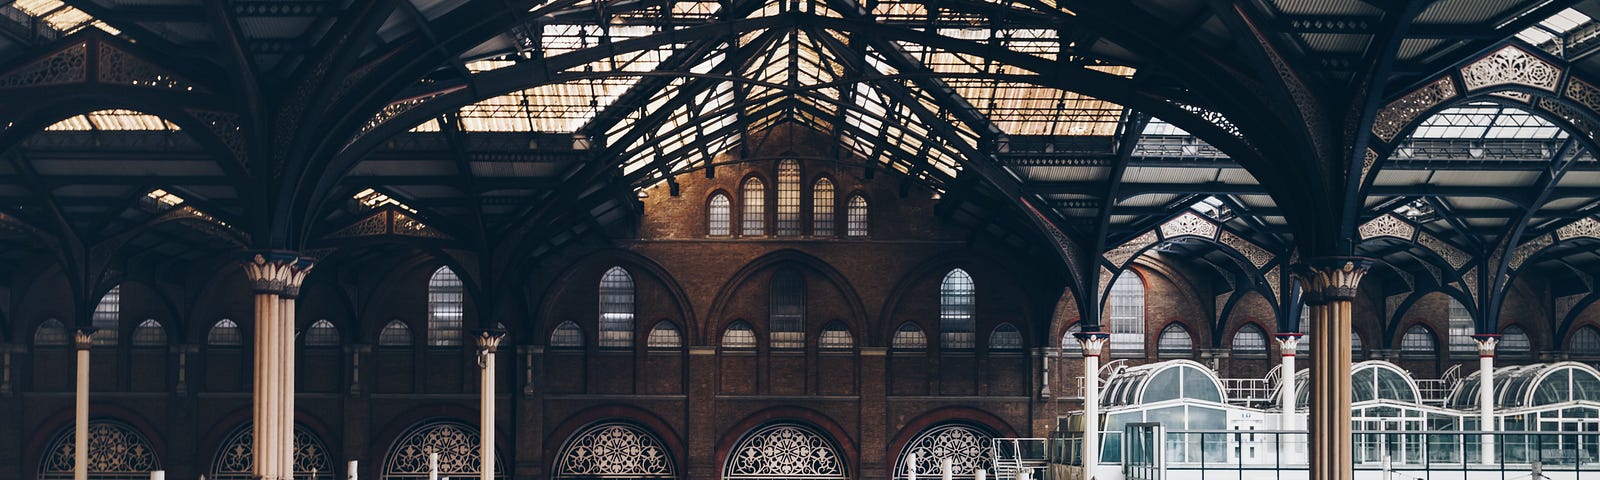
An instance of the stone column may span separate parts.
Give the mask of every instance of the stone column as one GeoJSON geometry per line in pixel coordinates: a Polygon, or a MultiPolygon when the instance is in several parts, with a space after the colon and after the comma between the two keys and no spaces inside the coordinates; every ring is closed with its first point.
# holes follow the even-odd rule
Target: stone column
{"type": "Polygon", "coordinates": [[[255,292],[255,312],[256,334],[254,341],[254,447],[255,477],[266,480],[281,480],[293,477],[294,376],[294,302],[301,284],[311,267],[310,261],[294,255],[273,252],[257,254],[243,266],[255,292]]]}
{"type": "Polygon", "coordinates": [[[1296,403],[1296,352],[1303,335],[1299,333],[1278,333],[1276,337],[1281,353],[1280,380],[1280,398],[1279,407],[1281,415],[1279,430],[1294,430],[1299,428],[1295,413],[1296,403]]]}
{"type": "Polygon", "coordinates": [[[1351,305],[1359,283],[1371,264],[1371,259],[1352,257],[1323,257],[1295,266],[1294,274],[1304,290],[1305,302],[1310,311],[1313,363],[1311,371],[1310,424],[1310,480],[1351,480],[1353,473],[1353,454],[1351,412],[1351,305]]]}
{"type": "Polygon", "coordinates": [[[74,331],[77,362],[75,401],[74,474],[74,480],[88,480],[88,447],[90,351],[93,343],[93,335],[96,329],[91,327],[85,327],[74,331]]]}
{"type": "MultiPolygon", "coordinates": [[[[1478,345],[1480,363],[1479,378],[1480,430],[1487,432],[1498,430],[1495,426],[1494,417],[1494,380],[1493,376],[1495,351],[1500,338],[1499,334],[1480,334],[1473,336],[1478,345]]],[[[1484,465],[1495,465],[1494,435],[1486,433],[1482,437],[1481,442],[1482,456],[1481,460],[1484,465]]]]}
{"type": "Polygon", "coordinates": [[[1082,347],[1084,355],[1084,428],[1082,444],[1082,460],[1084,471],[1084,478],[1096,478],[1095,471],[1098,466],[1100,457],[1099,444],[1100,427],[1099,422],[1099,385],[1098,381],[1099,357],[1109,340],[1110,333],[1104,332],[1085,332],[1075,334],[1082,347]]]}
{"type": "Polygon", "coordinates": [[[506,332],[495,330],[483,330],[476,338],[478,349],[478,363],[481,369],[480,390],[480,458],[481,462],[480,473],[482,480],[493,480],[495,473],[495,463],[496,379],[496,367],[495,363],[498,346],[506,332]]]}

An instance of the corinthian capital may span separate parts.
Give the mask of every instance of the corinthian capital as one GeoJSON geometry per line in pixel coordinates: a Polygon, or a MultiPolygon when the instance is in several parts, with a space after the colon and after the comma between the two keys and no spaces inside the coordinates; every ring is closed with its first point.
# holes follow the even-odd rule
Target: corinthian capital
{"type": "Polygon", "coordinates": [[[93,335],[98,329],[91,327],[81,327],[73,330],[74,342],[76,349],[82,350],[86,350],[91,348],[93,344],[93,335]]]}
{"type": "Polygon", "coordinates": [[[313,266],[311,260],[297,255],[278,252],[255,254],[244,266],[245,271],[251,282],[252,288],[258,293],[276,294],[291,297],[297,296],[302,282],[313,266]]]}
{"type": "Polygon", "coordinates": [[[1360,257],[1321,257],[1294,266],[1293,274],[1302,287],[1306,303],[1312,305],[1320,305],[1335,301],[1349,301],[1355,297],[1359,283],[1372,264],[1372,259],[1360,257]]]}

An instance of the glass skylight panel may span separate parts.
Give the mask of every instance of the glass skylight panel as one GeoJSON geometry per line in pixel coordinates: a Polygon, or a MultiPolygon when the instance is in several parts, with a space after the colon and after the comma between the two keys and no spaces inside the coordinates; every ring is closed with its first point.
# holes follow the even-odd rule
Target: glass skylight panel
{"type": "Polygon", "coordinates": [[[1425,120],[1412,134],[1412,138],[1435,139],[1547,139],[1564,138],[1565,134],[1559,127],[1537,116],[1522,110],[1490,104],[1473,104],[1468,106],[1449,108],[1425,120]]]}
{"type": "Polygon", "coordinates": [[[639,77],[615,77],[611,78],[580,80],[567,83],[547,85],[489,99],[463,108],[460,114],[464,130],[481,132],[522,132],[531,131],[565,133],[576,131],[593,118],[597,112],[606,108],[637,81],[639,77]]]}
{"type": "Polygon", "coordinates": [[[10,6],[30,16],[37,18],[52,29],[64,35],[73,33],[86,27],[93,26],[113,35],[119,35],[120,31],[96,19],[85,12],[74,7],[67,5],[62,0],[18,0],[10,3],[10,6]]]}
{"type": "Polygon", "coordinates": [[[46,128],[47,131],[87,131],[92,130],[115,131],[176,131],[180,130],[178,126],[160,117],[129,110],[114,109],[97,111],[71,117],[63,120],[46,128]]]}
{"type": "Polygon", "coordinates": [[[1152,118],[1148,123],[1142,133],[1142,135],[1149,136],[1191,136],[1188,132],[1163,120],[1156,118],[1152,118]]]}
{"type": "Polygon", "coordinates": [[[1563,35],[1584,24],[1592,21],[1591,17],[1571,8],[1567,8],[1534,25],[1518,33],[1517,37],[1528,43],[1536,46],[1555,39],[1558,35],[1563,35]]]}
{"type": "Polygon", "coordinates": [[[367,209],[375,209],[389,205],[393,205],[408,212],[415,214],[416,210],[386,194],[377,191],[371,188],[366,188],[356,194],[352,197],[358,204],[367,209]]]}
{"type": "Polygon", "coordinates": [[[177,206],[185,202],[183,198],[162,189],[155,189],[147,193],[145,200],[153,206],[163,209],[177,206]]]}

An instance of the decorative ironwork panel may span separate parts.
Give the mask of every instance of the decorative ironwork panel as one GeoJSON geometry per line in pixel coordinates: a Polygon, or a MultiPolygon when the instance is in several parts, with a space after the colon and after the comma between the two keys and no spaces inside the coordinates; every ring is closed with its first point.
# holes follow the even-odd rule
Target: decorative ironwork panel
{"type": "MultiPolygon", "coordinates": [[[[235,429],[218,451],[212,465],[210,478],[214,480],[249,480],[254,478],[254,450],[253,425],[247,423],[235,429]]],[[[296,476],[309,476],[314,472],[327,478],[335,478],[332,461],[326,447],[315,435],[302,426],[296,425],[294,429],[294,463],[293,470],[296,476]]]]}
{"type": "Polygon", "coordinates": [[[1499,91],[1490,93],[1490,95],[1513,100],[1524,104],[1528,104],[1532,102],[1533,98],[1531,94],[1525,92],[1509,91],[1499,91]]]}
{"type": "Polygon", "coordinates": [[[1139,251],[1158,241],[1158,237],[1155,231],[1147,231],[1104,254],[1104,258],[1113,264],[1113,266],[1120,268],[1139,251]]]}
{"type": "Polygon", "coordinates": [[[1462,274],[1461,284],[1462,282],[1473,299],[1476,302],[1479,297],[1478,274],[1477,268],[1475,266],[1462,274]]]}
{"type": "Polygon", "coordinates": [[[1577,78],[1572,78],[1568,83],[1564,91],[1564,95],[1575,102],[1587,108],[1592,112],[1600,112],[1600,89],[1589,83],[1577,78]]]}
{"type": "Polygon", "coordinates": [[[1470,260],[1469,256],[1463,251],[1456,247],[1426,232],[1423,232],[1417,235],[1416,242],[1426,248],[1432,251],[1443,259],[1454,269],[1458,270],[1470,260]]]}
{"type": "Polygon", "coordinates": [[[559,479],[675,478],[674,464],[670,454],[657,437],[644,429],[626,423],[610,422],[588,427],[572,437],[562,449],[556,460],[553,477],[559,479]]]}
{"type": "MultiPolygon", "coordinates": [[[[428,478],[430,470],[430,454],[438,453],[438,473],[443,477],[476,477],[480,475],[479,434],[475,428],[457,422],[437,421],[414,427],[392,445],[383,465],[382,478],[428,478]]],[[[497,452],[495,460],[495,473],[497,477],[504,477],[506,472],[501,455],[497,452]]]]}
{"type": "Polygon", "coordinates": [[[1377,113],[1371,131],[1385,142],[1392,142],[1403,128],[1417,117],[1427,110],[1457,96],[1458,92],[1452,78],[1445,76],[1390,103],[1377,113]]]}
{"type": "Polygon", "coordinates": [[[392,229],[394,234],[398,235],[424,238],[441,239],[450,239],[449,236],[431,227],[419,220],[405,213],[395,211],[391,213],[393,217],[392,229]]]}
{"type": "Polygon", "coordinates": [[[45,58],[21,66],[0,77],[0,89],[80,83],[87,81],[87,43],[79,42],[56,52],[45,58]]]}
{"type": "Polygon", "coordinates": [[[1265,279],[1274,296],[1274,301],[1281,301],[1281,274],[1279,266],[1275,266],[1264,274],[1265,279]]]}
{"type": "Polygon", "coordinates": [[[925,430],[912,439],[901,451],[894,470],[894,479],[909,478],[909,469],[912,465],[907,460],[908,454],[915,453],[915,466],[918,478],[941,478],[943,459],[951,459],[952,478],[974,478],[976,469],[992,470],[992,434],[982,429],[963,424],[943,424],[925,430]]]}
{"type": "Polygon", "coordinates": [[[186,109],[185,111],[205,123],[208,127],[229,150],[233,155],[243,166],[248,167],[248,155],[245,149],[244,138],[237,114],[204,110],[186,109]]]}
{"type": "Polygon", "coordinates": [[[1358,230],[1361,239],[1366,240],[1386,236],[1410,241],[1416,232],[1416,227],[1392,214],[1387,214],[1373,219],[1361,225],[1358,230]]]}
{"type": "MultiPolygon", "coordinates": [[[[90,478],[110,480],[131,480],[148,478],[148,472],[161,469],[159,460],[147,439],[132,427],[120,422],[108,420],[91,420],[88,429],[88,469],[90,478]]],[[[38,472],[38,479],[73,479],[75,445],[75,433],[73,425],[67,425],[45,451],[38,472]]]]}
{"type": "Polygon", "coordinates": [[[1365,151],[1362,168],[1360,173],[1361,177],[1357,180],[1359,185],[1365,185],[1367,181],[1370,170],[1374,167],[1379,156],[1377,152],[1370,148],[1365,151]]]}
{"type": "Polygon", "coordinates": [[[364,134],[398,116],[432,99],[465,88],[458,86],[397,101],[389,104],[381,109],[360,128],[357,135],[352,141],[364,134]]]}
{"type": "Polygon", "coordinates": [[[1509,267],[1514,270],[1518,270],[1530,257],[1554,243],[1550,235],[1542,235],[1520,245],[1512,252],[1508,262],[1509,267]]]}
{"type": "Polygon", "coordinates": [[[1163,238],[1169,239],[1178,236],[1191,235],[1214,239],[1219,231],[1218,225],[1193,212],[1187,212],[1162,224],[1160,230],[1163,238]]]}
{"type": "Polygon", "coordinates": [[[1253,265],[1258,268],[1262,267],[1273,260],[1274,256],[1271,252],[1244,238],[1227,231],[1223,231],[1220,236],[1220,242],[1232,248],[1237,251],[1247,259],[1253,265]]]}
{"type": "Polygon", "coordinates": [[[841,479],[848,478],[848,472],[838,451],[831,441],[807,427],[794,424],[776,424],[767,426],[745,435],[730,451],[723,475],[723,479],[841,479]]]}
{"type": "Polygon", "coordinates": [[[206,90],[198,87],[192,82],[164,68],[158,66],[105,42],[101,42],[98,49],[97,68],[97,81],[104,84],[123,85],[169,89],[173,90],[205,92],[206,90]]]}
{"type": "Polygon", "coordinates": [[[1593,217],[1585,217],[1559,228],[1555,234],[1558,239],[1563,241],[1574,238],[1583,238],[1583,237],[1600,239],[1600,221],[1593,217]]]}
{"type": "Polygon", "coordinates": [[[1466,89],[1472,91],[1498,85],[1517,85],[1533,87],[1554,92],[1559,81],[1562,71],[1558,66],[1514,45],[1509,45],[1460,69],[1466,89]]]}
{"type": "Polygon", "coordinates": [[[1102,297],[1109,295],[1108,290],[1107,290],[1115,275],[1112,271],[1104,266],[1101,266],[1098,281],[1098,291],[1102,297]]]}
{"type": "Polygon", "coordinates": [[[1547,98],[1541,98],[1538,103],[1539,107],[1566,122],[1570,124],[1582,134],[1587,136],[1594,137],[1596,130],[1593,125],[1588,121],[1585,116],[1578,113],[1573,107],[1555,100],[1547,98]]]}

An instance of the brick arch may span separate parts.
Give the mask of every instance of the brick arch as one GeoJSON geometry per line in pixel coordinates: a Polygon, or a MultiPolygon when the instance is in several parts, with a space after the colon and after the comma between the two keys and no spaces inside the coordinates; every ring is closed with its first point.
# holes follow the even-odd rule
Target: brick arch
{"type": "Polygon", "coordinates": [[[1401,338],[1411,325],[1420,324],[1425,326],[1435,333],[1436,348],[1447,355],[1449,346],[1448,329],[1448,306],[1442,324],[1433,324],[1434,319],[1426,318],[1409,321],[1405,320],[1419,301],[1434,295],[1442,295],[1453,301],[1459,302],[1468,308],[1469,312],[1473,312],[1472,303],[1462,291],[1456,289],[1442,287],[1434,290],[1420,291],[1414,292],[1398,305],[1395,312],[1389,312],[1392,317],[1381,325],[1383,329],[1380,337],[1388,340],[1384,347],[1391,348],[1397,348],[1401,338]],[[1445,332],[1444,338],[1440,338],[1439,331],[1445,332]]]}
{"type": "MultiPolygon", "coordinates": [[[[75,411],[69,406],[58,410],[46,418],[24,441],[22,472],[35,472],[47,451],[44,451],[56,435],[74,427],[75,411]]],[[[157,459],[167,463],[171,461],[170,451],[159,429],[145,417],[132,410],[116,405],[91,403],[89,410],[90,421],[101,419],[115,420],[129,425],[143,435],[155,452],[157,459]]],[[[169,468],[164,462],[163,468],[169,468]]]]}
{"type": "MultiPolygon", "coordinates": [[[[638,288],[640,274],[647,274],[665,288],[675,304],[673,309],[678,317],[672,319],[680,328],[685,346],[698,345],[709,341],[709,337],[697,338],[693,308],[682,286],[671,273],[652,258],[633,252],[617,249],[604,249],[579,256],[560,268],[560,274],[539,294],[531,311],[535,312],[526,333],[517,332],[525,343],[539,343],[545,340],[560,322],[553,319],[557,301],[564,295],[571,294],[573,289],[592,284],[597,285],[606,268],[622,265],[634,279],[636,292],[638,288]],[[585,274],[593,274],[591,283],[585,274]],[[603,267],[595,271],[596,264],[603,267]]],[[[635,330],[648,323],[652,325],[662,318],[656,317],[641,317],[636,309],[635,316],[635,330]],[[656,320],[640,320],[652,318],[656,320]]],[[[576,322],[587,333],[598,330],[594,322],[576,322]]],[[[585,349],[595,342],[586,342],[585,349]]]]}
{"type": "Polygon", "coordinates": [[[553,475],[556,461],[562,450],[575,434],[592,424],[605,421],[620,421],[636,425],[651,433],[663,443],[674,463],[679,478],[687,478],[688,462],[688,448],[684,437],[664,419],[652,412],[634,406],[621,404],[608,404],[587,408],[569,416],[547,434],[543,441],[542,468],[546,475],[553,475]]]}
{"type": "MultiPolygon", "coordinates": [[[[980,299],[980,312],[983,304],[981,300],[985,284],[991,285],[998,280],[1004,285],[1018,287],[1014,289],[1027,300],[1019,305],[1023,312],[1016,319],[1008,320],[1022,332],[1025,341],[1038,338],[1042,329],[1049,329],[1052,322],[1041,322],[1036,319],[1032,293],[1023,288],[1016,280],[1021,276],[1007,269],[1004,265],[976,252],[960,249],[938,252],[912,268],[894,283],[886,297],[874,328],[867,331],[872,337],[861,345],[887,345],[900,325],[908,321],[921,325],[930,339],[930,348],[936,343],[939,324],[930,325],[915,318],[900,318],[899,314],[905,304],[918,301],[916,295],[929,292],[916,291],[917,284],[935,278],[940,279],[952,269],[961,268],[974,277],[980,299]],[[993,270],[979,273],[979,266],[993,270]],[[999,276],[985,275],[997,271],[999,276]]],[[[980,314],[975,325],[974,338],[991,330],[1002,321],[984,322],[980,314]]],[[[1054,306],[1058,311],[1064,302],[1071,302],[1072,298],[1063,296],[1054,306]]],[[[923,300],[939,301],[937,285],[929,297],[923,300]]],[[[1051,342],[1035,342],[1041,346],[1051,342]]],[[[1076,310],[1076,303],[1071,303],[1072,308],[1076,310]]],[[[1068,295],[1071,289],[1063,289],[1068,295]]]]}
{"type": "Polygon", "coordinates": [[[785,422],[798,424],[809,427],[833,441],[843,462],[849,478],[853,479],[860,478],[860,468],[859,447],[840,425],[827,415],[807,408],[792,406],[775,406],[752,413],[726,429],[717,442],[714,451],[716,478],[721,478],[732,448],[746,435],[768,424],[785,422]]]}
{"type": "MultiPolygon", "coordinates": [[[[720,340],[720,333],[735,320],[726,311],[733,298],[735,292],[752,281],[759,274],[774,270],[785,265],[793,265],[823,278],[845,298],[850,315],[846,318],[831,318],[813,323],[821,325],[833,320],[843,321],[853,332],[867,332],[866,321],[867,317],[863,303],[855,288],[845,276],[831,265],[819,258],[794,249],[783,249],[769,253],[747,263],[741,267],[720,286],[708,310],[706,319],[699,332],[708,343],[714,338],[720,340]]],[[[759,334],[766,330],[763,322],[752,322],[746,319],[759,334]]],[[[806,332],[813,333],[812,326],[808,323],[806,332]]],[[[862,347],[867,344],[858,342],[862,347]]],[[[808,285],[808,290],[815,288],[808,285]]],[[[820,325],[815,330],[820,331],[820,325]]]]}

